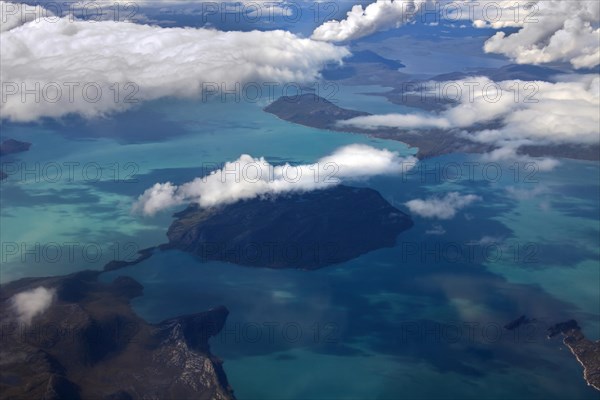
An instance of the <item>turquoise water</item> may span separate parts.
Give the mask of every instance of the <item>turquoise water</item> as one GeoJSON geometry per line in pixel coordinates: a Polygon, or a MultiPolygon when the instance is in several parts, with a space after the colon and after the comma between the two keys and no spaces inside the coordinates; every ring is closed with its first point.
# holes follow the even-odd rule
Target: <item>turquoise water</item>
{"type": "MultiPolygon", "coordinates": [[[[416,152],[399,142],[385,141],[359,135],[336,133],[290,124],[262,111],[263,103],[189,102],[169,100],[145,105],[142,112],[155,118],[163,118],[172,129],[151,142],[130,142],[140,134],[127,129],[115,132],[116,125],[103,121],[97,122],[95,126],[61,125],[52,128],[36,126],[28,127],[6,125],[2,135],[35,143],[29,152],[19,154],[17,158],[2,161],[2,168],[12,176],[2,182],[1,240],[8,246],[3,256],[2,282],[28,276],[62,274],[86,268],[98,269],[113,258],[132,259],[137,250],[163,243],[170,218],[169,211],[150,219],[131,214],[131,207],[137,196],[155,183],[169,181],[181,183],[202,175],[214,164],[236,159],[243,153],[265,158],[273,163],[288,161],[296,163],[313,162],[342,146],[354,143],[362,143],[407,154],[416,152]]],[[[134,128],[140,130],[153,128],[151,120],[134,128]]],[[[368,99],[383,100],[372,96],[361,96],[368,99]]]]}
{"type": "MultiPolygon", "coordinates": [[[[378,178],[367,183],[400,207],[404,199],[427,196],[430,192],[458,190],[476,193],[483,198],[450,221],[434,222],[415,217],[416,227],[400,235],[397,247],[373,252],[347,263],[310,272],[256,269],[215,262],[203,263],[189,255],[174,251],[159,254],[134,267],[106,275],[107,280],[126,273],[143,282],[146,295],[134,301],[135,310],[153,323],[178,314],[225,304],[231,311],[225,331],[211,341],[214,352],[225,360],[225,369],[239,399],[320,398],[398,398],[400,392],[405,398],[596,398],[597,394],[583,383],[581,367],[557,339],[545,339],[545,329],[554,322],[576,317],[589,337],[600,337],[597,247],[597,222],[589,218],[568,216],[567,205],[540,208],[545,201],[560,201],[573,206],[572,211],[590,208],[597,214],[597,202],[592,192],[581,192],[570,186],[586,182],[590,186],[599,172],[596,164],[564,161],[560,172],[538,174],[539,183],[515,183],[513,175],[497,182],[463,180],[459,182],[421,182],[421,176],[378,178]],[[504,250],[501,257],[481,257],[483,250],[475,246],[474,257],[455,262],[453,252],[431,251],[437,245],[455,244],[467,253],[468,244],[488,235],[504,250]],[[516,332],[503,331],[502,326],[523,313],[539,322],[516,332]],[[557,259],[553,249],[557,239],[570,245],[569,260],[557,259]],[[525,250],[530,242],[537,245],[536,257],[515,252],[518,244],[525,250]],[[432,225],[440,225],[447,231],[443,236],[427,234],[432,225]],[[410,245],[430,252],[423,256],[406,254],[410,245]],[[515,196],[514,185],[534,194],[515,196]],[[569,172],[579,171],[577,181],[568,178],[569,172]],[[540,185],[550,188],[541,192],[540,185]]],[[[447,163],[476,162],[476,158],[457,155],[427,161],[447,163]]]]}
{"type": "MultiPolygon", "coordinates": [[[[540,399],[597,398],[597,394],[584,383],[580,366],[558,339],[545,339],[547,325],[575,317],[589,338],[600,338],[600,269],[598,262],[599,165],[591,162],[564,161],[556,170],[525,177],[520,165],[518,178],[510,165],[496,165],[503,175],[499,179],[477,167],[471,180],[463,169],[462,178],[449,180],[440,175],[448,166],[480,161],[477,156],[453,155],[424,161],[424,175],[417,169],[407,176],[382,177],[353,184],[373,187],[398,208],[407,211],[405,201],[455,191],[482,197],[449,220],[431,220],[414,216],[415,227],[399,236],[396,247],[375,251],[346,263],[313,271],[274,271],[199,260],[179,251],[160,252],[138,265],[102,276],[107,281],[119,275],[131,275],[145,285],[144,296],[132,301],[136,312],[151,322],[220,305],[231,311],[224,331],[210,341],[214,353],[224,360],[224,368],[238,399],[326,398],[371,399],[420,398],[536,398],[540,399]],[[503,330],[503,325],[524,313],[538,322],[513,332],[503,330]]],[[[101,244],[104,258],[31,262],[31,257],[23,261],[18,253],[2,264],[2,282],[25,276],[59,274],[86,268],[99,268],[114,255],[115,242],[121,249],[130,242],[138,249],[162,243],[171,218],[169,211],[148,219],[129,213],[136,196],[155,182],[172,181],[179,184],[201,174],[202,163],[227,161],[246,153],[280,162],[311,162],[348,143],[363,143],[411,154],[404,144],[349,134],[323,131],[289,124],[261,111],[262,104],[203,103],[168,100],[145,105],[140,111],[149,117],[145,125],[114,131],[114,126],[103,120],[94,125],[3,127],[3,135],[34,142],[33,148],[10,162],[95,162],[101,165],[135,163],[135,176],[118,179],[31,182],[12,176],[2,183],[2,242],[36,244],[71,240],[101,244]],[[135,129],[149,129],[158,121],[173,128],[149,141],[133,140],[135,129]]],[[[383,90],[378,87],[343,88],[340,106],[358,108],[362,101],[368,111],[395,109],[380,97],[359,94],[383,90]]],[[[122,259],[134,256],[129,249],[118,252],[122,259]]]]}

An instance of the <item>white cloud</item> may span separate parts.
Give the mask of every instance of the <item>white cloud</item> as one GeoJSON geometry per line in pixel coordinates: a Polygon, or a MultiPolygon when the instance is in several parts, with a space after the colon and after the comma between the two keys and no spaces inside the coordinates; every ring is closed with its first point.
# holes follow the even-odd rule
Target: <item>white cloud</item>
{"type": "Polygon", "coordinates": [[[31,121],[43,117],[60,117],[72,113],[88,117],[94,117],[124,110],[133,105],[128,99],[145,101],[167,96],[191,97],[200,95],[206,87],[202,83],[233,90],[236,84],[276,82],[306,82],[318,78],[320,69],[326,62],[337,62],[350,53],[345,48],[296,36],[286,31],[225,32],[211,29],[195,28],[164,28],[125,22],[105,21],[88,22],[65,17],[51,21],[41,19],[4,32],[0,36],[0,47],[2,51],[2,67],[0,74],[4,96],[0,104],[2,117],[16,121],[31,121]],[[38,99],[31,93],[23,101],[24,87],[38,94],[38,99]]]}
{"type": "Polygon", "coordinates": [[[580,1],[548,0],[535,1],[531,0],[509,1],[485,0],[454,0],[430,1],[436,8],[431,7],[425,8],[426,0],[377,0],[364,8],[360,5],[355,5],[347,14],[346,19],[339,21],[327,21],[314,30],[312,37],[317,40],[338,42],[356,39],[381,31],[401,26],[412,21],[417,17],[424,21],[429,8],[438,10],[440,16],[450,21],[471,20],[474,27],[499,29],[508,27],[521,28],[518,32],[508,35],[500,31],[484,43],[485,52],[502,54],[521,64],[538,64],[559,61],[569,62],[576,68],[591,68],[600,64],[600,2],[593,0],[580,1]],[[418,12],[406,12],[407,7],[414,7],[418,12]]]}
{"type": "Polygon", "coordinates": [[[518,147],[513,145],[506,145],[508,146],[498,148],[488,153],[483,154],[481,158],[485,162],[510,161],[518,162],[522,165],[531,165],[536,171],[550,171],[560,165],[560,161],[554,158],[544,157],[536,158],[521,154],[517,154],[518,147]]]}
{"type": "Polygon", "coordinates": [[[518,23],[522,28],[517,32],[507,36],[504,32],[499,32],[485,42],[484,49],[487,53],[496,53],[505,55],[520,64],[537,64],[560,61],[570,62],[576,68],[591,68],[600,64],[600,29],[597,25],[600,21],[600,3],[596,0],[582,1],[545,0],[535,2],[532,16],[529,20],[518,23]]]}
{"type": "Polygon", "coordinates": [[[336,125],[343,126],[357,126],[366,129],[374,130],[383,127],[392,127],[406,129],[416,129],[437,128],[444,129],[451,128],[450,122],[447,118],[413,114],[387,114],[383,115],[374,115],[357,117],[347,120],[338,121],[336,125]]]}
{"type": "Polygon", "coordinates": [[[346,19],[339,21],[334,20],[325,22],[314,30],[312,38],[316,40],[335,42],[339,42],[357,39],[369,35],[378,31],[399,27],[413,20],[414,16],[427,0],[378,0],[363,9],[362,5],[355,5],[347,14],[346,19]]]}
{"type": "Polygon", "coordinates": [[[52,12],[38,5],[32,5],[2,1],[0,1],[0,32],[4,32],[7,31],[31,21],[40,21],[44,19],[51,20],[56,20],[56,18],[52,12]]]}
{"type": "Polygon", "coordinates": [[[202,207],[210,207],[229,204],[242,200],[265,196],[274,196],[291,192],[299,192],[323,189],[337,185],[347,180],[365,179],[375,175],[403,173],[414,167],[417,161],[414,157],[401,157],[398,153],[383,149],[378,149],[365,145],[356,144],[343,147],[313,164],[292,166],[288,164],[273,166],[263,158],[255,158],[249,155],[243,155],[235,161],[226,163],[222,168],[206,176],[178,186],[169,183],[158,183],[144,192],[138,199],[133,207],[134,212],[140,212],[146,215],[152,215],[166,208],[191,202],[197,203],[202,207]]]}
{"type": "Polygon", "coordinates": [[[411,212],[424,218],[451,219],[455,216],[458,211],[476,201],[481,200],[481,197],[472,194],[466,195],[461,195],[457,192],[451,192],[442,197],[434,197],[423,200],[424,199],[417,199],[411,200],[405,203],[411,212]]]}
{"type": "MultiPolygon", "coordinates": [[[[408,129],[453,128],[462,129],[465,137],[478,142],[493,144],[506,149],[493,155],[493,157],[508,156],[523,144],[543,144],[554,143],[597,144],[600,140],[599,128],[600,124],[600,78],[594,75],[563,76],[568,81],[555,83],[538,81],[521,81],[515,80],[495,82],[483,77],[473,77],[458,81],[429,83],[428,85],[438,85],[433,93],[444,93],[445,88],[459,88],[460,94],[457,104],[438,114],[390,114],[359,117],[339,122],[343,124],[367,129],[388,128],[408,129]],[[501,127],[497,129],[477,130],[476,125],[500,120],[501,127]]],[[[454,97],[440,95],[440,99],[454,97]]]]}
{"type": "Polygon", "coordinates": [[[446,231],[441,225],[437,224],[435,225],[433,225],[431,229],[427,230],[426,230],[425,234],[428,235],[436,235],[438,236],[443,235],[447,232],[446,231]]]}
{"type": "Polygon", "coordinates": [[[445,5],[445,11],[443,15],[448,19],[453,21],[460,20],[471,20],[474,27],[479,28],[489,28],[498,29],[512,27],[521,27],[526,23],[535,19],[536,12],[537,8],[530,8],[535,6],[536,1],[532,0],[519,0],[509,1],[487,0],[457,0],[445,5]]]}
{"type": "Polygon", "coordinates": [[[16,294],[10,299],[12,307],[20,321],[26,324],[30,324],[33,318],[45,312],[51,305],[55,298],[55,289],[50,289],[40,286],[40,287],[16,294]]]}

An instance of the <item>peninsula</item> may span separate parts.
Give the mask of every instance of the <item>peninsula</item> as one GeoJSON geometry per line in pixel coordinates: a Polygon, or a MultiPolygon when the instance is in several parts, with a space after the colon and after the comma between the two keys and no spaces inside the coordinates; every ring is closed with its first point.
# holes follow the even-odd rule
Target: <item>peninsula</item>
{"type": "Polygon", "coordinates": [[[600,339],[594,342],[586,338],[575,320],[570,320],[565,322],[559,323],[552,326],[548,329],[548,337],[550,338],[559,334],[563,334],[563,342],[584,368],[584,378],[588,384],[598,390],[600,390],[600,339]]]}
{"type": "Polygon", "coordinates": [[[0,287],[0,317],[2,329],[2,368],[0,372],[0,398],[23,399],[80,399],[186,398],[230,400],[234,398],[219,360],[209,352],[208,339],[221,331],[229,311],[221,306],[208,311],[167,320],[157,324],[149,324],[135,314],[129,303],[131,299],[141,295],[144,287],[130,277],[119,277],[109,284],[99,281],[100,271],[84,271],[67,276],[40,278],[27,278],[5,284],[0,287]],[[38,307],[38,311],[31,316],[32,307],[38,307]]]}

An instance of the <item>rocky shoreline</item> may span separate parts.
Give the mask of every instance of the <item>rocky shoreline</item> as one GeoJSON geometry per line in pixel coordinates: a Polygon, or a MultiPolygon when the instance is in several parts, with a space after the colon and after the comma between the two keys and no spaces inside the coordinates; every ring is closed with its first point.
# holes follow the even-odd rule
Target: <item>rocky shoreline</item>
{"type": "Polygon", "coordinates": [[[26,278],[0,286],[0,318],[2,325],[2,368],[0,372],[0,398],[21,399],[41,398],[48,399],[73,399],[86,398],[109,399],[158,398],[185,398],[230,400],[234,397],[219,359],[210,353],[208,339],[218,333],[224,325],[229,311],[223,306],[203,312],[174,318],[155,324],[149,324],[135,314],[130,305],[130,300],[142,294],[143,286],[131,278],[122,276],[109,283],[99,281],[101,271],[85,271],[65,276],[41,278],[26,278]],[[33,305],[41,308],[31,316],[33,305]]]}
{"type": "Polygon", "coordinates": [[[600,340],[592,341],[586,338],[575,320],[571,320],[560,323],[554,325],[548,329],[548,337],[550,338],[559,334],[563,334],[563,342],[575,357],[584,369],[584,378],[589,385],[600,391],[600,340]]]}

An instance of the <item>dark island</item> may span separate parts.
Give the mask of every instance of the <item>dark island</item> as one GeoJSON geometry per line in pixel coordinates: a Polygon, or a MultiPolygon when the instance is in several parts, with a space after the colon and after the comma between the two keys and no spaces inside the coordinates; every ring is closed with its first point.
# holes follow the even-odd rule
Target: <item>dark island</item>
{"type": "Polygon", "coordinates": [[[0,143],[0,156],[4,156],[17,153],[28,151],[32,144],[27,142],[18,141],[14,139],[6,139],[0,143]]]}
{"type": "Polygon", "coordinates": [[[274,115],[284,120],[302,125],[323,129],[340,130],[336,125],[336,121],[345,120],[357,117],[370,115],[369,113],[341,108],[326,99],[309,93],[293,96],[282,96],[263,110],[274,115]]]}
{"type": "Polygon", "coordinates": [[[548,337],[550,338],[560,334],[564,335],[563,342],[570,350],[584,369],[584,378],[588,384],[598,390],[600,390],[600,340],[594,342],[586,338],[575,320],[571,320],[564,322],[555,324],[548,329],[548,337]]]}
{"type": "Polygon", "coordinates": [[[206,260],[220,260],[248,266],[279,268],[315,269],[350,260],[373,250],[395,246],[397,235],[414,225],[409,216],[395,208],[382,198],[380,194],[372,189],[338,186],[330,189],[295,194],[269,199],[252,199],[217,208],[203,209],[196,205],[192,205],[182,212],[175,214],[176,219],[168,229],[169,244],[162,247],[178,249],[195,254],[206,260]]]}
{"type": "Polygon", "coordinates": [[[2,325],[2,368],[0,372],[0,398],[23,399],[77,399],[82,398],[105,399],[160,398],[230,399],[234,398],[219,360],[209,352],[208,339],[220,331],[228,315],[227,308],[218,307],[206,312],[175,318],[156,324],[148,324],[134,313],[129,304],[130,299],[142,295],[143,287],[130,277],[119,277],[111,283],[103,283],[98,280],[100,271],[85,271],[62,277],[26,278],[0,286],[0,317],[2,325]],[[49,308],[27,321],[20,320],[14,308],[15,295],[41,289],[54,293],[49,308]]]}
{"type": "MultiPolygon", "coordinates": [[[[0,143],[0,157],[12,154],[28,151],[32,143],[18,141],[13,139],[6,139],[0,143]]],[[[0,170],[0,181],[6,179],[8,175],[4,170],[0,170]]]]}

